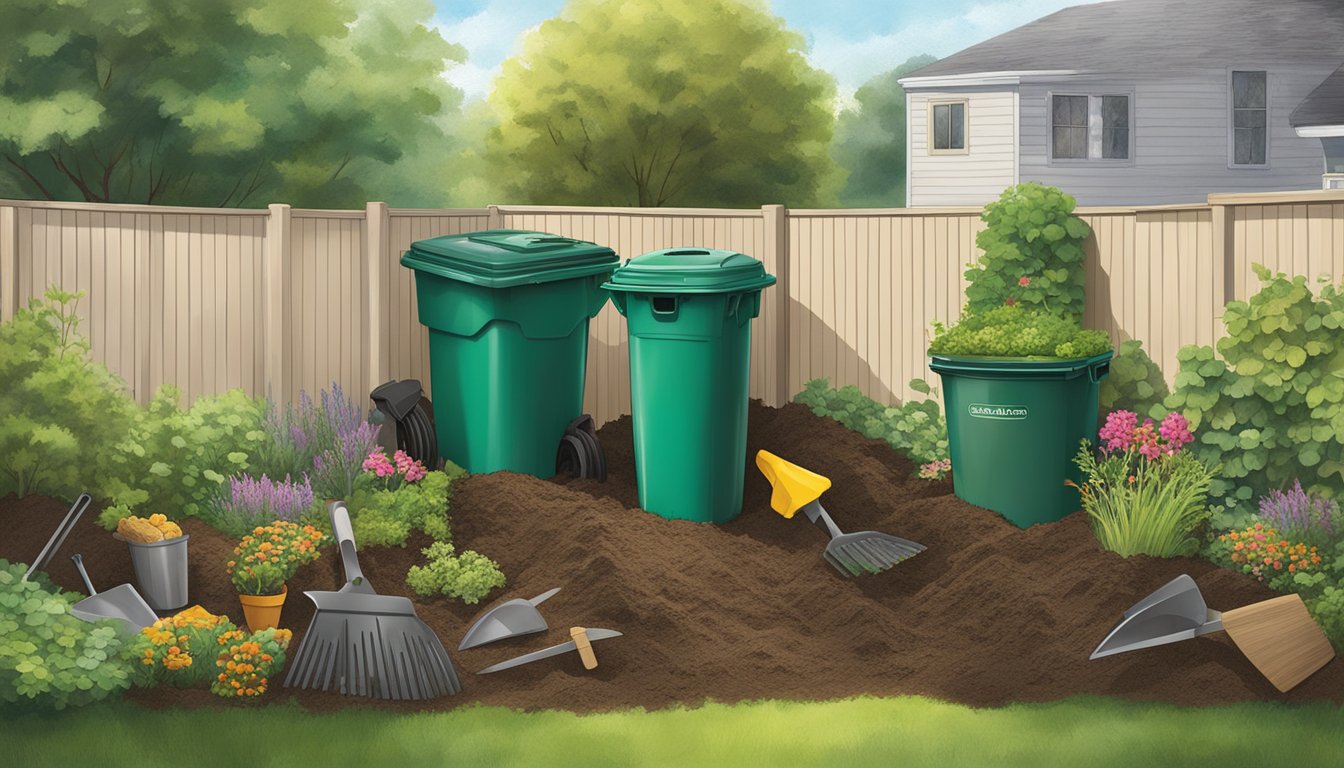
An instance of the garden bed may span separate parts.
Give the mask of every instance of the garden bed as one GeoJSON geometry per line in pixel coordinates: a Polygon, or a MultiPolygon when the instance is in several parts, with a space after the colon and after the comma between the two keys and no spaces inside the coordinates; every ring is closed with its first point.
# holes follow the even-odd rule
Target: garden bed
{"type": "MultiPolygon", "coordinates": [[[[752,403],[748,452],[764,447],[833,480],[822,501],[844,530],[876,529],[923,542],[929,550],[881,575],[843,579],[820,557],[826,537],[802,518],[784,520],[769,509],[769,486],[749,461],[743,516],[724,527],[665,520],[638,510],[629,417],[608,424],[599,432],[610,465],[608,482],[545,480],[508,473],[469,477],[454,484],[450,510],[455,543],[491,556],[509,578],[509,586],[475,607],[442,598],[415,598],[419,613],[445,641],[463,679],[462,694],[437,701],[390,703],[274,687],[270,702],[294,697],[312,711],[360,705],[441,710],[475,702],[527,709],[608,710],[764,699],[828,699],[859,695],[919,694],[976,706],[1048,701],[1083,693],[1199,706],[1249,700],[1344,700],[1344,662],[1336,659],[1288,694],[1279,694],[1222,634],[1096,661],[1087,656],[1131,604],[1181,572],[1193,575],[1213,609],[1231,609],[1276,595],[1250,578],[1195,559],[1122,558],[1100,548],[1082,515],[1024,530],[952,496],[951,483],[915,479],[912,464],[883,443],[867,439],[796,404],[775,410],[752,403]],[[503,597],[531,597],[557,585],[563,589],[541,607],[550,632],[460,652],[455,647],[474,617],[503,597]],[[626,636],[596,644],[600,667],[587,673],[573,654],[482,677],[473,673],[489,664],[567,639],[570,625],[618,629],[626,636]]],[[[133,581],[126,546],[97,526],[91,509],[47,570],[60,587],[84,591],[67,556],[81,551],[97,588],[133,581]]],[[[243,624],[237,596],[224,573],[233,540],[190,518],[182,526],[191,536],[191,601],[243,624]]],[[[0,499],[0,557],[26,562],[34,557],[66,509],[50,498],[0,499]]],[[[404,576],[430,539],[416,532],[405,549],[369,547],[360,554],[365,573],[380,593],[409,595],[404,576]]],[[[339,559],[332,549],[293,578],[281,625],[295,629],[295,649],[313,611],[302,590],[339,587],[339,559]]],[[[125,694],[146,706],[234,706],[208,692],[159,686],[125,694]]]]}

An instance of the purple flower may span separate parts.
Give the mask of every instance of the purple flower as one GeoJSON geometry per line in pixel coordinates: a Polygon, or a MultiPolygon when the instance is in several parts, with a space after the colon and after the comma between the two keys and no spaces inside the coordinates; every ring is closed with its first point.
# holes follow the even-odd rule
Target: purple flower
{"type": "Polygon", "coordinates": [[[1307,492],[1303,489],[1299,480],[1295,480],[1292,488],[1287,491],[1274,490],[1261,498],[1259,504],[1260,518],[1265,524],[1275,528],[1287,538],[1325,545],[1333,543],[1337,534],[1338,505],[1333,501],[1307,492]]]}

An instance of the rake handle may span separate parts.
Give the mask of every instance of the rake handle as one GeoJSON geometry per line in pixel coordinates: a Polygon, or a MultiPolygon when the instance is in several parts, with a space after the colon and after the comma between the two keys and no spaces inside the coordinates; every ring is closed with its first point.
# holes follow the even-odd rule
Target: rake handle
{"type": "Polygon", "coordinates": [[[345,579],[347,584],[354,583],[361,586],[365,581],[357,558],[355,541],[347,507],[344,501],[337,500],[331,503],[329,511],[332,525],[333,533],[337,540],[341,556],[345,579]]]}
{"type": "Polygon", "coordinates": [[[570,631],[571,637],[581,657],[585,669],[591,670],[597,668],[597,660],[590,641],[588,637],[586,628],[580,627],[572,627],[570,631]]]}
{"type": "Polygon", "coordinates": [[[824,531],[833,539],[844,535],[817,499],[801,508],[808,519],[824,531]]]}

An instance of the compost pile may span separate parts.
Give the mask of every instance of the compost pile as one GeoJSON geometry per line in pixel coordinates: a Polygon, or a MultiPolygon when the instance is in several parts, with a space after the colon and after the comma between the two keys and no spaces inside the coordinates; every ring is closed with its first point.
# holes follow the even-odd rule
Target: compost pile
{"type": "MultiPolygon", "coordinates": [[[[827,538],[801,515],[786,521],[769,508],[770,487],[749,460],[742,517],[724,526],[665,520],[638,509],[630,418],[606,424],[599,433],[609,464],[609,481],[545,480],[509,473],[472,476],[454,486],[451,508],[455,544],[495,558],[510,580],[506,590],[473,607],[443,598],[415,598],[418,613],[442,637],[462,676],[462,694],[430,702],[385,702],[274,687],[273,703],[295,696],[309,710],[371,705],[405,710],[449,708],[476,702],[525,709],[609,710],[765,699],[828,699],[862,695],[917,694],[978,706],[1047,701],[1084,693],[1198,706],[1249,700],[1344,699],[1344,661],[1336,659],[1288,694],[1279,694],[1222,634],[1089,662],[1088,655],[1130,605],[1182,572],[1194,576],[1212,609],[1232,609],[1275,595],[1251,579],[1193,559],[1122,558],[1099,548],[1082,514],[1024,530],[954,497],[950,481],[931,483],[914,477],[912,464],[883,443],[864,438],[796,404],[774,409],[751,403],[748,455],[763,447],[834,481],[822,501],[844,531],[880,530],[924,543],[928,550],[882,574],[843,578],[820,556],[827,538]],[[539,607],[551,630],[460,652],[455,646],[476,616],[503,598],[535,596],[557,585],[563,589],[539,607]],[[574,653],[485,676],[473,674],[490,664],[569,639],[568,628],[575,626],[615,628],[625,636],[594,644],[600,667],[588,673],[574,653]]],[[[125,545],[97,526],[91,509],[48,570],[62,588],[83,591],[67,555],[81,551],[97,588],[133,580],[125,545]]],[[[238,601],[223,572],[233,541],[189,519],[191,601],[243,623],[238,601]]],[[[28,562],[66,511],[59,501],[0,499],[7,530],[0,557],[28,562]]],[[[339,587],[339,558],[333,548],[291,580],[281,625],[294,628],[296,645],[313,612],[302,590],[339,587]]],[[[414,536],[406,548],[367,548],[359,556],[366,575],[381,594],[409,594],[403,578],[429,540],[414,536]]],[[[229,706],[208,692],[161,687],[127,694],[147,706],[229,706]]]]}

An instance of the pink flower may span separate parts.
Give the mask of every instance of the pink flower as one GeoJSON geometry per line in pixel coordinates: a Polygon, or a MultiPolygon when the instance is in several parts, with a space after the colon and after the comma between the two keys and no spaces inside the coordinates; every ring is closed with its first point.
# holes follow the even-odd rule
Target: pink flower
{"type": "Polygon", "coordinates": [[[1101,449],[1105,453],[1127,450],[1131,446],[1137,426],[1138,420],[1137,414],[1131,411],[1117,410],[1107,415],[1105,425],[1099,430],[1098,435],[1101,440],[1106,442],[1101,449]]]}
{"type": "Polygon", "coordinates": [[[1019,280],[1019,286],[1024,287],[1028,286],[1032,280],[1026,276],[1022,276],[1019,280]]]}
{"type": "Polygon", "coordinates": [[[1183,446],[1194,441],[1187,419],[1179,413],[1171,412],[1164,418],[1159,428],[1160,435],[1167,443],[1166,449],[1168,454],[1173,454],[1180,451],[1183,446]]]}
{"type": "Polygon", "coordinates": [[[1009,297],[1005,299],[1005,304],[1009,306],[1013,306],[1017,304],[1017,300],[1013,297],[1009,297]]]}

